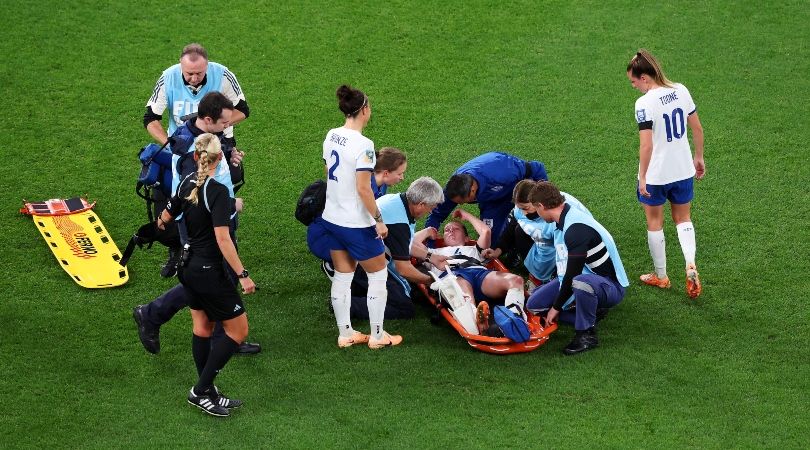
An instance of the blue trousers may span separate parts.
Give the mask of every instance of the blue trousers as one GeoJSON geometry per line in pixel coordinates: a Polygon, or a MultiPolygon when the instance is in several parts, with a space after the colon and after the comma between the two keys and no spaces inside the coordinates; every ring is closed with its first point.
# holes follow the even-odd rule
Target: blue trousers
{"type": "MultiPolygon", "coordinates": [[[[143,309],[144,317],[148,322],[154,326],[159,327],[170,320],[175,314],[188,305],[187,293],[185,288],[181,283],[168,290],[149,303],[145,305],[143,309]]],[[[224,329],[221,322],[216,322],[213,333],[213,337],[218,338],[224,335],[224,329]]]]}
{"type": "MultiPolygon", "coordinates": [[[[579,331],[587,330],[595,325],[597,308],[611,308],[621,302],[625,294],[625,289],[617,282],[595,274],[581,274],[574,277],[573,281],[574,303],[575,308],[561,311],[559,318],[560,322],[571,324],[579,331]]],[[[560,284],[557,278],[533,292],[527,301],[527,310],[543,312],[551,308],[555,301],[559,292],[560,284]]]]}

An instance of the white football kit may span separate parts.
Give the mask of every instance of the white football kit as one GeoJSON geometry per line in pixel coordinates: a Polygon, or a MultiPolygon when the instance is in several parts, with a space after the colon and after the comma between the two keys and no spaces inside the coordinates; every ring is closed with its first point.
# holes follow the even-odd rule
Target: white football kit
{"type": "Polygon", "coordinates": [[[652,129],[653,135],[653,147],[651,159],[646,175],[646,183],[652,185],[662,185],[691,178],[696,173],[692,157],[688,136],[687,118],[696,111],[696,107],[690,94],[686,87],[675,82],[673,88],[661,87],[650,90],[636,101],[635,106],[636,121],[639,125],[639,130],[652,129]]]}
{"type": "MultiPolygon", "coordinates": [[[[460,256],[474,259],[480,262],[484,259],[476,245],[467,245],[463,246],[455,246],[439,247],[432,250],[432,253],[448,257],[451,265],[451,271],[452,269],[452,261],[454,256],[460,256]]],[[[445,272],[433,266],[430,269],[437,277],[445,272]]]]}
{"type": "Polygon", "coordinates": [[[325,208],[322,215],[323,219],[333,224],[349,228],[366,228],[375,225],[375,221],[364,205],[357,191],[356,178],[356,171],[367,170],[373,172],[376,162],[376,156],[373,142],[359,132],[343,127],[329,130],[323,144],[323,159],[326,165],[327,173],[327,187],[325,208]]]}

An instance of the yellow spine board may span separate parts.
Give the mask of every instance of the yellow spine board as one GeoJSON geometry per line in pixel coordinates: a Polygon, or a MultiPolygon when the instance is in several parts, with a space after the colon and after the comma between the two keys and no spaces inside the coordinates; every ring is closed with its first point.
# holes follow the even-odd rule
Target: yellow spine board
{"type": "Polygon", "coordinates": [[[63,269],[81,286],[87,288],[104,288],[122,285],[128,281],[128,270],[117,262],[121,259],[121,253],[96,214],[91,209],[80,213],[56,216],[32,215],[35,224],[63,269]]]}

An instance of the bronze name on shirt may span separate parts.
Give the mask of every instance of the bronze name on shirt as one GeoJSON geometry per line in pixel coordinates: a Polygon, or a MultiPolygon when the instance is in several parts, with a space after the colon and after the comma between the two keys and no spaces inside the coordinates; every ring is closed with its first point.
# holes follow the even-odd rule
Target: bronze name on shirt
{"type": "Polygon", "coordinates": [[[347,141],[347,137],[344,137],[333,133],[333,134],[330,135],[330,141],[339,144],[337,145],[345,146],[347,141]]]}

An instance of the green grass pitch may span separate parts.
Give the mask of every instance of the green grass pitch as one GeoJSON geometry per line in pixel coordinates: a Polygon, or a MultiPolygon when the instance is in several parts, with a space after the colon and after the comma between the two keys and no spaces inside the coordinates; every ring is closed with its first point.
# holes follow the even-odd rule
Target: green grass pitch
{"type": "Polygon", "coordinates": [[[810,5],[806,1],[762,2],[685,1],[669,5],[621,1],[553,2],[510,1],[268,2],[187,3],[102,1],[30,2],[4,1],[4,35],[0,43],[0,91],[5,101],[0,147],[4,155],[0,223],[0,447],[7,448],[722,448],[807,448],[810,431],[809,255],[808,155],[810,5]],[[335,324],[327,308],[328,284],[304,243],[305,230],[291,215],[300,189],[324,173],[319,152],[325,131],[343,123],[333,95],[339,83],[352,83],[369,94],[374,112],[366,134],[379,146],[396,146],[408,153],[409,171],[398,192],[419,176],[430,175],[443,184],[459,164],[493,148],[545,162],[552,180],[583,201],[616,238],[632,283],[622,304],[600,325],[601,348],[569,359],[560,353],[574,332],[563,326],[541,350],[501,358],[473,351],[451,328],[431,326],[424,308],[413,321],[388,323],[387,328],[406,337],[403,346],[376,353],[360,348],[337,350],[335,324]],[[217,381],[223,390],[247,403],[227,420],[212,419],[184,402],[194,378],[189,315],[184,311],[162,329],[162,352],[154,357],[142,351],[130,313],[133,306],[148,302],[176,282],[157,277],[164,250],[137,251],[130,264],[130,281],[120,289],[86,290],[73,283],[57,264],[29,218],[15,214],[22,201],[88,194],[120,249],[145,217],[143,203],[134,194],[138,149],[150,140],[141,123],[145,103],[161,71],[176,61],[182,46],[197,40],[207,47],[212,58],[235,71],[251,105],[251,117],[236,128],[248,169],[240,237],[242,258],[262,290],[246,299],[253,339],[265,347],[257,357],[234,357],[217,381]],[[683,293],[682,258],[672,223],[667,221],[668,261],[675,286],[668,292],[640,286],[636,277],[650,268],[642,211],[634,197],[639,142],[632,109],[637,95],[623,73],[628,59],[641,46],[659,57],[669,77],[690,87],[706,133],[707,177],[698,183],[693,212],[704,295],[692,303],[683,293]]]}

